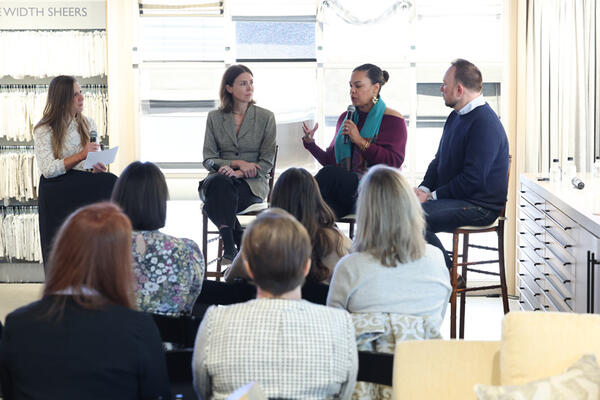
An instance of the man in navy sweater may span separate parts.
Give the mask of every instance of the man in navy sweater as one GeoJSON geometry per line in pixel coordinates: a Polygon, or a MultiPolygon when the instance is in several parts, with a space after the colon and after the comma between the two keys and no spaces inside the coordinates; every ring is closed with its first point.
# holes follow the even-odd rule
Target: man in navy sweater
{"type": "Polygon", "coordinates": [[[458,227],[467,225],[476,226],[484,226],[493,223],[503,208],[507,197],[508,151],[509,147],[507,137],[499,118],[482,97],[482,74],[476,66],[464,59],[456,59],[445,74],[441,90],[446,106],[454,109],[447,118],[437,152],[427,171],[423,181],[415,191],[426,214],[427,228],[426,240],[443,251],[448,268],[451,268],[451,260],[434,232],[451,232],[458,227]]]}

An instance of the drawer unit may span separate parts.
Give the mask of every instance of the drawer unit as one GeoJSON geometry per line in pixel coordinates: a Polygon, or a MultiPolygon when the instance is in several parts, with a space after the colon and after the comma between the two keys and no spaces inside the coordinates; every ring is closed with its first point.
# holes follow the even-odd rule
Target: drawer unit
{"type": "MultiPolygon", "coordinates": [[[[573,209],[568,203],[563,203],[562,197],[573,196],[573,188],[559,184],[540,184],[522,174],[518,204],[517,239],[517,262],[520,303],[523,310],[570,312],[593,312],[600,313],[600,288],[600,265],[594,261],[600,259],[600,244],[599,233],[590,233],[596,230],[600,232],[600,223],[596,221],[582,220],[582,213],[573,209]],[[592,231],[589,226],[590,223],[596,224],[592,231]]],[[[582,192],[578,191],[575,195],[582,196],[582,192]]]]}

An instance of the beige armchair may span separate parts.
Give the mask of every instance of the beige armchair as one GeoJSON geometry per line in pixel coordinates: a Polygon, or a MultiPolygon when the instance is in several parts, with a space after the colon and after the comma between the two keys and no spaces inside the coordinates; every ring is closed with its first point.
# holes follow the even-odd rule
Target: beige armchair
{"type": "Polygon", "coordinates": [[[518,385],[538,379],[563,373],[565,369],[577,361],[583,354],[592,353],[600,360],[600,315],[563,313],[525,312],[511,312],[505,317],[502,327],[502,340],[485,342],[481,341],[434,340],[397,342],[394,360],[393,392],[395,399],[475,399],[474,385],[478,383],[497,385],[518,385]]]}

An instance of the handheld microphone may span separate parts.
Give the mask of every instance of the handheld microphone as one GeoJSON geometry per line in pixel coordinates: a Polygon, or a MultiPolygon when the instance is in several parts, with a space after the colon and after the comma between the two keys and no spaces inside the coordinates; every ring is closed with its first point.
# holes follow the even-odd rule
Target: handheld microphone
{"type": "Polygon", "coordinates": [[[575,176],[575,177],[572,178],[571,182],[573,186],[577,189],[583,189],[585,186],[584,182],[579,178],[575,176]]]}
{"type": "MultiPolygon", "coordinates": [[[[218,172],[221,167],[222,166],[214,162],[214,160],[210,159],[206,161],[206,166],[207,166],[211,169],[216,172],[218,172]]],[[[234,181],[240,181],[240,178],[234,177],[229,178],[232,179],[234,181]]]]}
{"type": "Polygon", "coordinates": [[[97,135],[98,137],[97,131],[93,130],[90,133],[90,143],[96,143],[97,141],[97,135]]]}
{"type": "MultiPolygon", "coordinates": [[[[352,120],[353,116],[354,113],[356,109],[354,105],[349,105],[347,109],[347,120],[352,120]]],[[[344,138],[344,144],[348,144],[348,139],[349,141],[348,135],[345,135],[344,138]]]]}
{"type": "Polygon", "coordinates": [[[206,164],[208,167],[216,172],[218,172],[221,167],[221,166],[214,162],[214,160],[210,159],[206,161],[206,164]]]}

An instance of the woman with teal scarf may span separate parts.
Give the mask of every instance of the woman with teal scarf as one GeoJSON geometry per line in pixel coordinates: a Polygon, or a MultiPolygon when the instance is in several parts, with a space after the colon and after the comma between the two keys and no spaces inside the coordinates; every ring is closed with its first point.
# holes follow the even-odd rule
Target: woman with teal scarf
{"type": "Polygon", "coordinates": [[[341,113],[336,126],[336,133],[329,147],[325,151],[314,142],[314,134],[318,127],[318,123],[311,129],[304,123],[303,128],[305,134],[303,141],[304,147],[324,166],[315,176],[324,199],[339,219],[354,212],[359,180],[372,165],[379,164],[400,168],[404,159],[407,134],[405,120],[399,112],[387,107],[380,95],[381,88],[389,80],[389,74],[373,64],[365,64],[354,68],[349,84],[351,101],[356,109],[350,120],[347,112],[341,113]]]}

